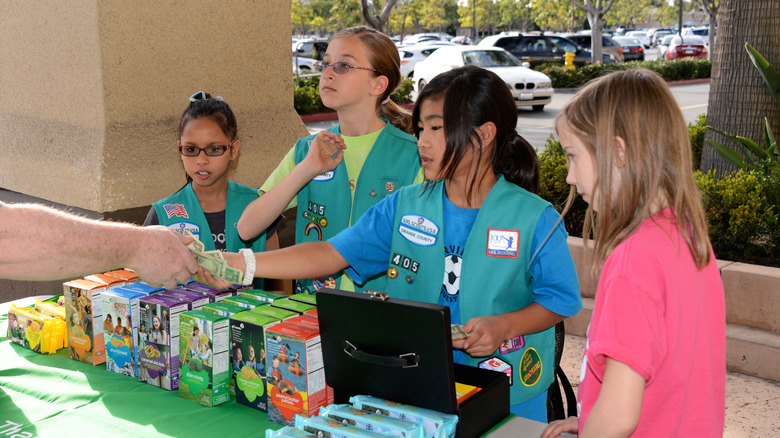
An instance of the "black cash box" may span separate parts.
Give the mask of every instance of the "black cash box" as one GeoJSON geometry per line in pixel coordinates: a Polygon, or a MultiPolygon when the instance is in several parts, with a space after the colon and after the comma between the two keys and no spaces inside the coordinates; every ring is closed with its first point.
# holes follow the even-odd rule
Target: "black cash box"
{"type": "Polygon", "coordinates": [[[465,438],[478,437],[509,416],[509,388],[508,377],[502,373],[453,363],[449,308],[445,306],[390,298],[384,293],[358,293],[322,288],[318,293],[317,303],[326,381],[333,388],[336,403],[348,403],[350,396],[363,394],[459,416],[456,436],[465,438]],[[457,407],[454,381],[482,388],[457,407]]]}

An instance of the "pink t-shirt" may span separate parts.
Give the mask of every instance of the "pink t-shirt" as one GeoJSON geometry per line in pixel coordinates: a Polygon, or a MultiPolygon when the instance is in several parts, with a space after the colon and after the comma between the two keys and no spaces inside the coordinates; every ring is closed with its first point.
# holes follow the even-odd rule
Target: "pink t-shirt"
{"type": "Polygon", "coordinates": [[[714,255],[704,269],[698,270],[682,236],[667,218],[673,218],[669,208],[642,223],[639,229],[618,246],[608,258],[600,276],[592,318],[588,331],[578,393],[581,431],[599,395],[607,356],[627,365],[646,380],[640,420],[632,436],[662,437],[685,436],[707,437],[723,435],[725,408],[726,353],[725,348],[725,302],[723,285],[714,255]]]}

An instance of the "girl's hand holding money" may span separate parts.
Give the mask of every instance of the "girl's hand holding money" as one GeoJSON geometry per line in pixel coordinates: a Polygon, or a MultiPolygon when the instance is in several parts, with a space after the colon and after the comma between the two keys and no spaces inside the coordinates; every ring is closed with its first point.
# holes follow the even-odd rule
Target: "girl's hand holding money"
{"type": "MultiPolygon", "coordinates": [[[[231,282],[214,277],[209,271],[200,266],[199,265],[198,273],[193,277],[197,281],[219,289],[223,289],[233,285],[231,282]]],[[[238,253],[222,252],[223,257],[229,266],[238,270],[244,273],[246,268],[244,258],[241,254],[238,253]]]]}

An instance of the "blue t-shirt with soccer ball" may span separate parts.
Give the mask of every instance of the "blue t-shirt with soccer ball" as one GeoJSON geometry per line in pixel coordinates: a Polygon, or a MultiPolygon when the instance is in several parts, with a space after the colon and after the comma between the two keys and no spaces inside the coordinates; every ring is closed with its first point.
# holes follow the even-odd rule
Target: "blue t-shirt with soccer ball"
{"type": "MultiPolygon", "coordinates": [[[[537,224],[532,240],[532,252],[535,256],[530,265],[534,301],[551,311],[563,316],[574,316],[579,310],[579,301],[573,305],[568,297],[580,291],[571,291],[576,271],[570,255],[562,258],[561,254],[568,254],[567,234],[562,220],[556,227],[559,216],[552,206],[544,210],[537,224]]],[[[395,192],[372,207],[352,226],[342,231],[328,241],[350,265],[347,271],[351,278],[358,284],[375,275],[386,272],[389,266],[390,250],[394,228],[394,223],[398,196],[395,192]]],[[[444,222],[442,227],[445,247],[445,272],[438,303],[450,307],[451,322],[465,324],[469,321],[460,322],[460,309],[458,304],[461,261],[464,247],[480,210],[461,208],[448,201],[445,193],[443,207],[444,222]]],[[[510,407],[510,412],[523,417],[546,422],[546,402],[547,392],[543,392],[533,399],[510,407]]],[[[454,363],[465,363],[465,353],[461,350],[453,350],[454,363]]]]}

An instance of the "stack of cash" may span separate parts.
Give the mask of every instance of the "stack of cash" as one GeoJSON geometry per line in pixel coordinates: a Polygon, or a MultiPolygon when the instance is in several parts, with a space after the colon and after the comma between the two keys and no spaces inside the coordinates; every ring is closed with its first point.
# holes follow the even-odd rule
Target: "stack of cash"
{"type": "Polygon", "coordinates": [[[469,335],[465,332],[460,324],[451,324],[451,331],[452,339],[455,340],[462,339],[466,339],[469,335]]]}
{"type": "Polygon", "coordinates": [[[221,252],[217,250],[205,251],[205,245],[190,232],[184,229],[184,234],[192,238],[192,242],[187,245],[193,255],[200,266],[207,270],[216,278],[222,279],[234,284],[242,284],[243,273],[239,270],[232,268],[228,265],[221,252]]]}

